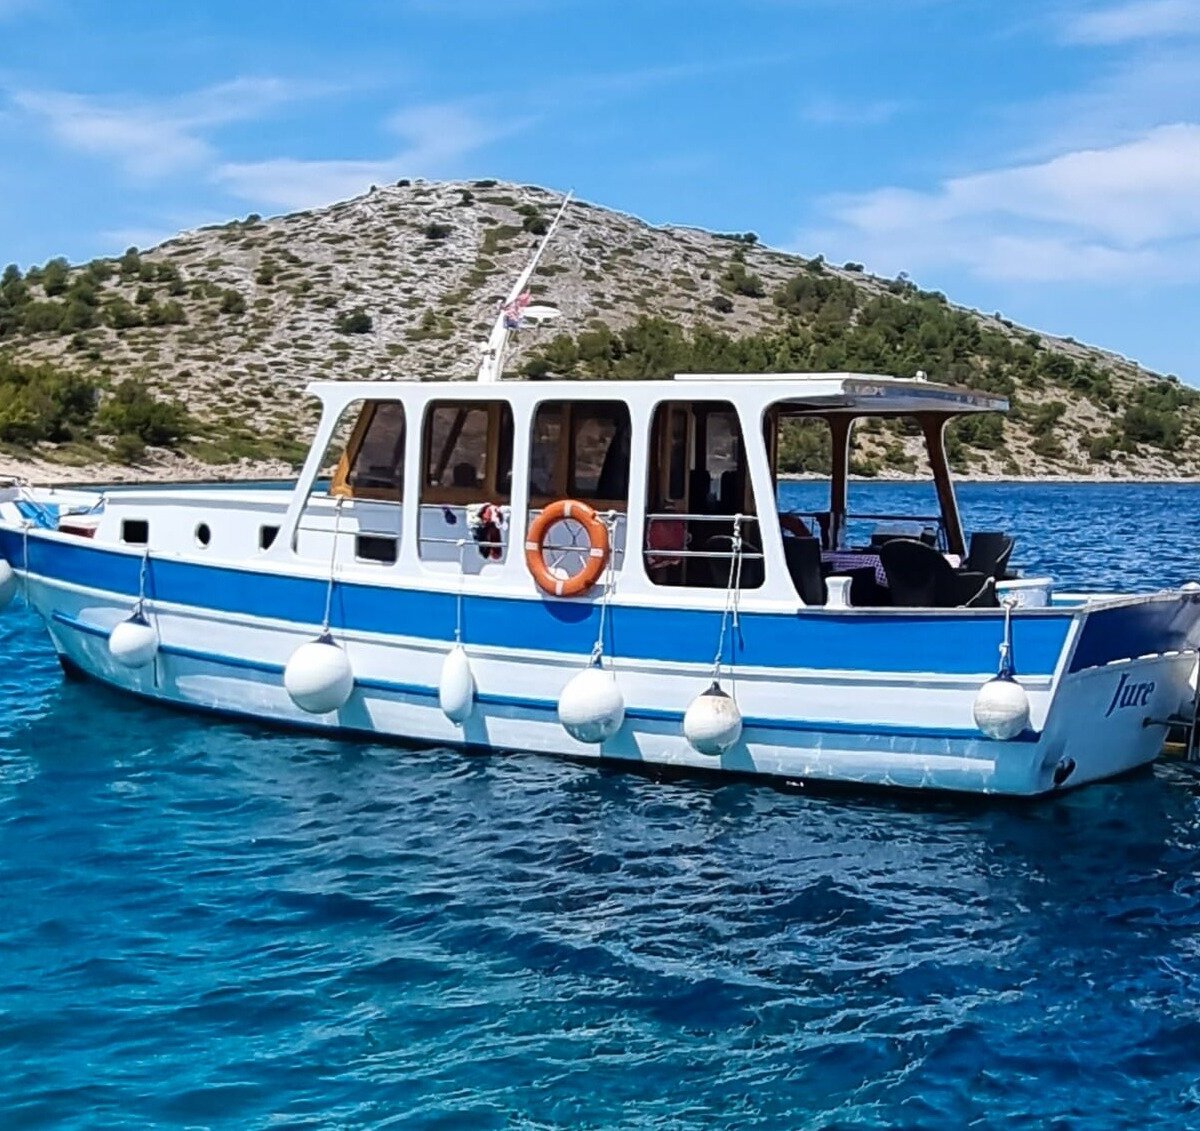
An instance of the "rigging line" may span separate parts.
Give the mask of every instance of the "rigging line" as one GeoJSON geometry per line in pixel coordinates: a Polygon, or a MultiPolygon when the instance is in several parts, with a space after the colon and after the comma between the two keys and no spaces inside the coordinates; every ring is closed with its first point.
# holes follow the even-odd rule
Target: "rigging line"
{"type": "Polygon", "coordinates": [[[611,595],[615,584],[615,553],[617,513],[611,510],[605,513],[605,521],[608,532],[610,548],[605,574],[605,584],[600,605],[600,614],[597,637],[592,651],[590,663],[601,666],[604,653],[604,638],[611,595]]]}
{"type": "Polygon", "coordinates": [[[456,607],[455,644],[462,644],[464,600],[465,567],[464,563],[465,549],[468,543],[466,539],[460,539],[457,543],[459,554],[459,565],[460,569],[456,597],[456,607]]]}
{"type": "Polygon", "coordinates": [[[344,496],[339,496],[335,503],[335,518],[329,572],[324,614],[322,622],[321,636],[329,635],[330,630],[331,615],[336,563],[340,534],[340,526],[344,496]]]}
{"type": "Polygon", "coordinates": [[[738,594],[741,582],[741,566],[743,543],[741,532],[742,515],[737,513],[734,517],[731,545],[732,550],[729,579],[726,592],[725,606],[722,615],[717,649],[713,667],[713,682],[719,681],[723,660],[726,633],[732,613],[735,628],[738,627],[738,594]]]}

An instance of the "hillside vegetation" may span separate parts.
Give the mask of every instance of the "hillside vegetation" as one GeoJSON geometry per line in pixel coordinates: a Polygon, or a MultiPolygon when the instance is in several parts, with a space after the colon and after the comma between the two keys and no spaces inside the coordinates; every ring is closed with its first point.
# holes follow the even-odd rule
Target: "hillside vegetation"
{"type": "MultiPolygon", "coordinates": [[[[524,266],[559,202],[543,189],[492,182],[403,182],[327,208],[262,221],[258,216],[182,234],[154,248],[74,266],[59,258],[25,270],[10,265],[0,278],[0,448],[12,458],[55,462],[69,470],[132,462],[159,474],[229,467],[262,470],[244,461],[298,460],[316,416],[303,388],[312,379],[409,377],[470,379],[501,297],[524,266]]],[[[1200,393],[1115,355],[1015,326],[1003,317],[966,310],[906,279],[876,279],[851,262],[842,267],[764,248],[751,233],[726,235],[648,224],[583,202],[572,204],[536,272],[533,292],[563,313],[550,327],[522,330],[508,360],[513,377],[644,378],[684,371],[847,370],[915,375],[1002,393],[1014,406],[1008,418],[990,414],[956,424],[950,454],[958,471],[985,475],[1163,477],[1200,475],[1200,393]]],[[[900,425],[870,424],[858,436],[854,467],[862,475],[902,474],[916,469],[917,440],[900,425]]],[[[818,470],[825,455],[820,435],[797,430],[783,452],[789,470],[818,470]]]]}

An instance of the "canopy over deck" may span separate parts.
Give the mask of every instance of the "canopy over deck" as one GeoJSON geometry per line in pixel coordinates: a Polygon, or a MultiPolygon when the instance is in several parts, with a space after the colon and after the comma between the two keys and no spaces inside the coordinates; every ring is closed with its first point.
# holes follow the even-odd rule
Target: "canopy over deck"
{"type": "Polygon", "coordinates": [[[723,374],[676,374],[675,382],[719,383],[731,386],[759,385],[773,387],[781,398],[793,402],[792,409],[797,413],[845,412],[855,414],[884,415],[951,414],[988,411],[1007,412],[1009,404],[1006,398],[971,389],[930,382],[923,377],[905,378],[885,375],[839,372],[835,373],[723,374]]]}
{"type": "Polygon", "coordinates": [[[783,414],[880,415],[944,417],[965,413],[1009,410],[1008,399],[980,391],[913,378],[847,373],[745,373],[677,374],[670,380],[616,380],[506,381],[493,384],[482,394],[477,382],[405,380],[361,381],[316,381],[307,389],[327,404],[345,404],[358,399],[374,400],[395,399],[403,387],[419,388],[428,395],[470,398],[485,395],[514,401],[552,399],[582,400],[614,396],[651,401],[688,395],[687,385],[694,385],[697,398],[719,397],[738,403],[761,405],[776,404],[783,414]]]}

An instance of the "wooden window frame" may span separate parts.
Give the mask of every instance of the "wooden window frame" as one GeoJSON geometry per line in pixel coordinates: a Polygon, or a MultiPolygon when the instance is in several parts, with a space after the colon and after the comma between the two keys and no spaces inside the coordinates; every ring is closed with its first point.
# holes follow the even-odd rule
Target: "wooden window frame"
{"type": "Polygon", "coordinates": [[[404,464],[406,468],[409,457],[410,429],[408,407],[401,400],[369,400],[362,407],[333,475],[329,495],[346,498],[403,503],[403,480],[398,488],[356,487],[349,482],[350,472],[357,459],[375,416],[381,406],[385,404],[398,404],[403,415],[404,427],[404,464]]]}

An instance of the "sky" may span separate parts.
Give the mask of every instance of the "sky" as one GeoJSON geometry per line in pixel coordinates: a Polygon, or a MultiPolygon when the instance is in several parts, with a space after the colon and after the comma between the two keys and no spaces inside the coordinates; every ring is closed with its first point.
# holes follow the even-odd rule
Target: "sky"
{"type": "Polygon", "coordinates": [[[1200,0],[552,0],[203,0],[0,0],[0,262],[28,266],[62,254],[75,261],[152,245],[187,227],[326,204],[401,178],[499,178],[564,191],[652,222],[755,233],[770,246],[911,280],[963,304],[1114,351],[1200,386],[1200,0]]]}

